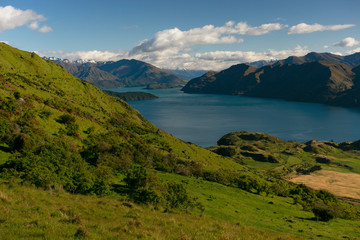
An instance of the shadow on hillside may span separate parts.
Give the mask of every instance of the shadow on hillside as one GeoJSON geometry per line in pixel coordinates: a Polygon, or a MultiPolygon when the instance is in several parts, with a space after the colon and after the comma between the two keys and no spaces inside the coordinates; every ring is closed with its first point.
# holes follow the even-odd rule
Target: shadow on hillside
{"type": "Polygon", "coordinates": [[[131,189],[124,185],[120,184],[113,184],[112,186],[112,190],[118,194],[127,196],[135,202],[139,202],[139,194],[141,194],[133,189],[131,189]]]}
{"type": "Polygon", "coordinates": [[[0,146],[0,151],[7,152],[7,153],[11,151],[12,150],[8,147],[4,146],[0,146]]]}

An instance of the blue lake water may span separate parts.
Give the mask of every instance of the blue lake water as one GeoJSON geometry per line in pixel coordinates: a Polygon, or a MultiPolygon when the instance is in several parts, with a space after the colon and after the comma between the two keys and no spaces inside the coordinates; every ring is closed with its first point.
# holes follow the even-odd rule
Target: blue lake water
{"type": "Polygon", "coordinates": [[[282,100],[223,95],[203,94],[186,94],[180,91],[180,88],[155,90],[146,90],[141,87],[112,89],[119,92],[134,91],[148,92],[160,97],[160,99],[128,102],[156,126],[185,141],[191,142],[204,147],[214,146],[219,138],[228,133],[237,131],[264,132],[278,137],[284,140],[293,140],[304,142],[311,140],[332,140],[336,142],[353,141],[360,139],[360,110],[308,103],[292,102],[282,100]]]}

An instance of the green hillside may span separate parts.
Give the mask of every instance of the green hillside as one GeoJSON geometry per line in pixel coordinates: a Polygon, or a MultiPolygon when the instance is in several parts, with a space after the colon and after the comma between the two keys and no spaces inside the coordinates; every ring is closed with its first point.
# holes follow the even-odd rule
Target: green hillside
{"type": "Polygon", "coordinates": [[[360,225],[358,208],[337,199],[327,191],[315,191],[303,185],[297,185],[247,165],[237,159],[218,154],[190,143],[186,143],[157,128],[124,101],[107,95],[91,84],[76,78],[53,62],[44,60],[33,53],[21,51],[0,42],[0,213],[0,230],[1,236],[6,239],[31,238],[61,239],[78,238],[101,239],[105,238],[216,239],[261,239],[265,236],[270,239],[290,239],[298,237],[321,236],[332,238],[339,236],[354,238],[359,237],[355,231],[360,225]],[[236,204],[243,208],[235,208],[236,204]]]}

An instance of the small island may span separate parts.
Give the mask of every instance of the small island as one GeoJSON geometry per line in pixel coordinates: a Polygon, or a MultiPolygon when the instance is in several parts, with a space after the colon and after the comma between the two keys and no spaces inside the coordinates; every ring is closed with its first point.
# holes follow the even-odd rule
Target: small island
{"type": "Polygon", "coordinates": [[[165,89],[174,88],[183,87],[182,85],[170,83],[150,83],[152,84],[148,84],[145,88],[146,89],[154,90],[155,89],[165,89]]]}
{"type": "Polygon", "coordinates": [[[116,92],[108,90],[103,90],[103,92],[111,96],[120,98],[121,99],[125,101],[131,101],[148,100],[160,98],[150,93],[142,92],[116,92]]]}

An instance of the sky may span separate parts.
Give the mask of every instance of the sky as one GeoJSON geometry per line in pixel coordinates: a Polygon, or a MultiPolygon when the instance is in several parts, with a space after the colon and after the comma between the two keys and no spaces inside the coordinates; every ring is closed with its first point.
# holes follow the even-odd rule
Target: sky
{"type": "Polygon", "coordinates": [[[283,59],[289,56],[302,56],[310,52],[329,52],[342,55],[348,55],[360,51],[360,0],[304,0],[300,1],[282,0],[259,0],[255,1],[229,0],[125,0],[0,0],[0,40],[20,49],[35,52],[41,56],[56,57],[73,60],[80,59],[103,61],[116,61],[122,59],[135,59],[147,62],[161,68],[172,69],[220,70],[239,63],[263,60],[283,59]]]}

